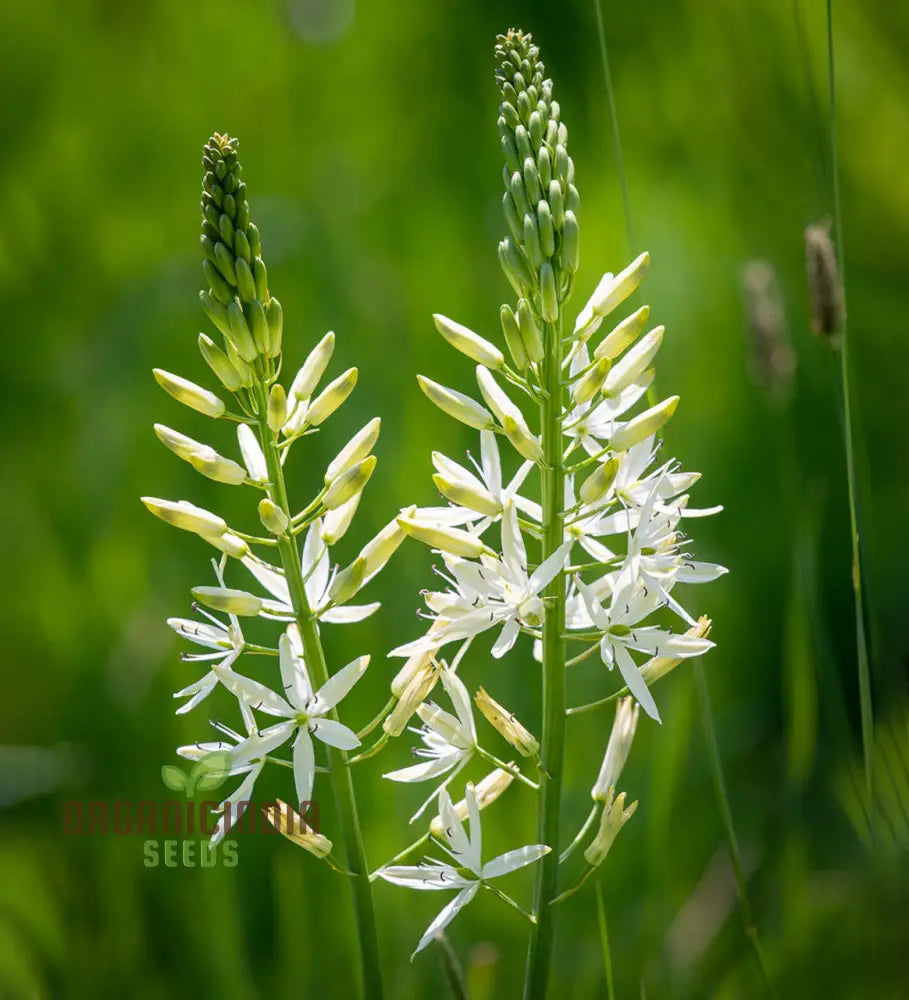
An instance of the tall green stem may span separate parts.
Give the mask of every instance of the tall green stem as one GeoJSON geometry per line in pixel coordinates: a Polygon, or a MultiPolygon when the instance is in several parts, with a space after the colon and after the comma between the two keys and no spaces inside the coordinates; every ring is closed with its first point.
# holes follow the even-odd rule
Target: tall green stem
{"type": "MultiPolygon", "coordinates": [[[[346,752],[328,746],[331,781],[346,851],[346,862],[351,879],[359,945],[362,987],[365,1000],[381,1000],[383,993],[376,922],[361,828],[346,752]]],[[[328,681],[329,674],[316,622],[306,594],[296,537],[289,532],[279,538],[278,547],[296,621],[302,639],[305,661],[316,688],[328,681]]],[[[267,405],[266,382],[259,379],[256,389],[260,438],[267,464],[271,486],[269,491],[271,500],[291,519],[282,465],[275,436],[268,427],[266,419],[267,405]]],[[[333,709],[329,716],[337,720],[337,712],[333,709]]]]}
{"type": "MultiPolygon", "coordinates": [[[[546,612],[543,629],[543,719],[538,827],[538,841],[552,848],[537,868],[533,910],[537,922],[533,928],[528,955],[524,995],[526,1000],[544,1000],[547,991],[553,939],[553,911],[550,905],[558,890],[560,807],[565,734],[565,575],[560,571],[544,593],[546,612]]],[[[562,545],[564,532],[563,517],[565,476],[563,454],[561,324],[545,324],[545,359],[543,365],[544,398],[541,407],[542,443],[544,455],[542,475],[543,523],[542,555],[544,560],[562,545]]]]}
{"type": "Polygon", "coordinates": [[[840,194],[836,132],[834,43],[832,13],[832,0],[826,0],[828,63],[830,148],[836,249],[842,293],[842,319],[840,333],[840,371],[842,386],[845,454],[846,460],[849,504],[854,608],[856,623],[858,672],[861,724],[866,784],[867,807],[872,838],[874,833],[873,757],[874,753],[872,696],[870,670],[869,640],[865,616],[858,506],[858,486],[854,450],[854,437],[848,349],[848,312],[846,303],[842,216],[840,194]]]}

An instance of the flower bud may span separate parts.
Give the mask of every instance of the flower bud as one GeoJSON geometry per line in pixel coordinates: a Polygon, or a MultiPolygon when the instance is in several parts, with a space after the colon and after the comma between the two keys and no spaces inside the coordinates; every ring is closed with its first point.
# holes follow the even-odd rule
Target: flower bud
{"type": "Polygon", "coordinates": [[[235,392],[243,386],[243,378],[231,363],[229,359],[221,349],[208,337],[204,333],[200,333],[198,340],[200,353],[215,375],[229,391],[235,392]]]}
{"type": "Polygon", "coordinates": [[[239,485],[245,482],[247,477],[245,468],[232,460],[222,456],[207,446],[203,446],[202,449],[188,456],[188,462],[201,474],[214,481],[231,485],[239,485]]]}
{"type": "Polygon", "coordinates": [[[608,314],[637,289],[643,279],[649,265],[649,253],[645,252],[640,255],[620,273],[615,276],[606,288],[598,289],[592,302],[593,312],[600,317],[608,314]]]}
{"type": "Polygon", "coordinates": [[[169,450],[182,459],[188,461],[191,455],[206,449],[208,446],[202,444],[189,437],[163,425],[155,423],[154,428],[156,436],[169,450]]]}
{"type": "Polygon", "coordinates": [[[340,475],[369,454],[378,438],[381,426],[381,418],[374,418],[365,425],[348,443],[329,464],[324,477],[325,484],[329,485],[340,475]]]}
{"type": "Polygon", "coordinates": [[[453,347],[473,360],[494,369],[500,368],[504,363],[504,358],[501,351],[492,344],[466,327],[440,314],[434,314],[433,319],[436,327],[439,332],[453,347]]]}
{"type": "Polygon", "coordinates": [[[413,715],[431,692],[438,680],[441,672],[441,665],[433,661],[431,653],[415,658],[417,664],[401,693],[398,701],[383,723],[383,729],[389,736],[396,737],[400,735],[413,715]]]}
{"type": "Polygon", "coordinates": [[[639,707],[631,696],[619,700],[613,725],[599,773],[591,791],[591,795],[594,801],[608,802],[610,796],[610,792],[616,785],[629,754],[638,721],[639,707]]]}
{"type": "Polygon", "coordinates": [[[270,347],[270,332],[265,310],[258,298],[246,306],[249,319],[249,323],[257,353],[264,356],[268,355],[270,347]]]}
{"type": "Polygon", "coordinates": [[[540,200],[537,206],[537,227],[539,232],[541,249],[544,257],[551,258],[555,252],[555,234],[551,211],[547,202],[540,200]]]}
{"type": "Polygon", "coordinates": [[[257,616],[262,607],[262,599],[245,591],[222,587],[201,586],[192,589],[193,597],[199,602],[212,609],[235,615],[252,617],[257,616]]]}
{"type": "Polygon", "coordinates": [[[405,537],[405,533],[395,519],[390,522],[361,550],[360,555],[365,561],[364,582],[368,581],[382,569],[403,541],[405,537]]]}
{"type": "Polygon", "coordinates": [[[269,330],[269,345],[267,354],[269,358],[277,357],[281,351],[283,328],[283,312],[281,304],[276,297],[271,297],[266,307],[266,318],[269,330]]]}
{"type": "Polygon", "coordinates": [[[512,175],[509,184],[509,189],[519,215],[524,216],[529,212],[530,207],[521,172],[515,171],[512,175]]]}
{"type": "Polygon", "coordinates": [[[464,482],[454,482],[440,474],[434,474],[432,478],[434,483],[442,495],[456,505],[467,508],[487,516],[497,516],[502,510],[502,506],[496,498],[485,489],[481,489],[464,482]]]}
{"type": "Polygon", "coordinates": [[[593,399],[602,387],[611,368],[611,362],[604,358],[594,362],[588,369],[577,381],[572,389],[571,396],[575,405],[583,404],[593,399]]]}
{"type": "Polygon", "coordinates": [[[287,515],[283,510],[270,499],[266,497],[260,500],[258,506],[258,512],[260,520],[265,528],[273,535],[280,536],[286,532],[289,522],[287,515]]]}
{"type": "Polygon", "coordinates": [[[552,165],[547,148],[542,145],[538,150],[536,159],[537,169],[540,179],[541,186],[544,197],[548,194],[549,188],[552,178],[552,165]]]}
{"type": "Polygon", "coordinates": [[[316,386],[321,379],[333,354],[335,343],[335,337],[333,332],[328,332],[310,353],[292,382],[289,395],[292,400],[304,400],[310,398],[316,386]]]}
{"type": "Polygon", "coordinates": [[[540,269],[543,263],[543,254],[536,220],[532,212],[524,214],[523,225],[524,249],[531,268],[535,271],[540,269]]]}
{"type": "Polygon", "coordinates": [[[529,361],[521,336],[516,316],[512,309],[505,303],[500,308],[500,321],[507,345],[517,371],[523,371],[527,368],[529,361]]]}
{"type": "Polygon", "coordinates": [[[358,372],[357,368],[350,368],[328,385],[312,403],[306,413],[306,422],[312,426],[318,426],[331,416],[346,400],[357,384],[358,372]]]}
{"type": "Polygon", "coordinates": [[[417,707],[416,712],[423,723],[441,736],[447,743],[460,749],[467,749],[469,744],[465,743],[461,732],[459,720],[436,705],[424,702],[417,707]]]}
{"type": "Polygon", "coordinates": [[[661,346],[665,328],[658,325],[629,350],[621,360],[613,366],[605,382],[604,391],[607,396],[614,397],[638,379],[645,371],[661,346]]]}
{"type": "Polygon", "coordinates": [[[352,466],[334,480],[323,498],[323,505],[329,510],[339,507],[361,492],[369,480],[375,467],[377,460],[375,456],[369,456],[352,466]]]}
{"type": "Polygon", "coordinates": [[[287,395],[281,383],[274,383],[270,391],[267,407],[267,423],[270,430],[276,434],[282,429],[287,417],[287,395]]]}
{"type": "Polygon", "coordinates": [[[410,517],[400,516],[396,521],[405,533],[431,547],[457,556],[476,557],[490,551],[480,538],[462,529],[452,527],[440,526],[422,522],[410,517]]]}
{"type": "Polygon", "coordinates": [[[149,511],[160,519],[181,529],[205,536],[219,536],[227,530],[226,522],[219,516],[185,501],[171,501],[150,497],[142,497],[142,501],[149,511]]]}
{"type": "Polygon", "coordinates": [[[633,802],[626,810],[625,805],[626,796],[624,791],[613,800],[614,790],[612,788],[601,815],[599,831],[584,853],[585,860],[593,867],[599,867],[605,859],[623,825],[631,818],[637,807],[637,801],[633,802]]]}
{"type": "Polygon", "coordinates": [[[552,215],[554,227],[558,232],[563,229],[565,218],[565,211],[564,202],[561,185],[558,180],[551,180],[549,186],[548,197],[548,201],[552,215]]]}
{"type": "Polygon", "coordinates": [[[599,466],[581,485],[579,495],[582,502],[587,505],[594,504],[606,495],[614,482],[619,466],[618,459],[613,456],[599,466]]]}
{"type": "Polygon", "coordinates": [[[562,237],[562,259],[563,265],[568,271],[573,273],[578,270],[579,262],[579,227],[574,211],[568,210],[565,214],[562,237]]]}
{"type": "Polygon", "coordinates": [[[539,175],[537,170],[535,158],[529,155],[523,160],[523,180],[524,186],[528,199],[531,204],[536,204],[540,199],[542,194],[539,175]]]}
{"type": "Polygon", "coordinates": [[[501,142],[502,152],[506,165],[510,172],[519,171],[521,163],[515,140],[510,131],[502,135],[501,142]]]}
{"type": "Polygon", "coordinates": [[[500,263],[506,276],[518,296],[523,295],[533,284],[524,254],[509,237],[500,242],[498,249],[500,263]]]}
{"type": "Polygon", "coordinates": [[[443,386],[421,375],[417,375],[417,381],[424,394],[441,410],[458,421],[476,429],[489,429],[493,423],[492,416],[485,408],[468,396],[455,390],[443,386]]]}
{"type": "MultiPolygon", "coordinates": [[[[648,686],[652,684],[667,674],[682,662],[680,658],[653,656],[640,667],[640,672],[643,679],[648,686]]],[[[711,619],[706,616],[701,616],[696,624],[686,631],[685,636],[696,638],[705,638],[709,635],[712,625],[711,619]]]]}
{"type": "Polygon", "coordinates": [[[250,554],[250,550],[246,542],[230,531],[226,531],[223,535],[217,536],[201,535],[202,538],[221,551],[231,557],[241,560],[250,554]]]}
{"type": "Polygon", "coordinates": [[[225,404],[216,395],[192,382],[157,368],[152,371],[159,385],[170,395],[179,402],[201,413],[216,418],[220,417],[225,411],[225,404]]]}
{"type": "Polygon", "coordinates": [[[532,435],[524,422],[516,420],[510,413],[502,421],[502,427],[509,441],[519,454],[526,459],[537,463],[543,460],[543,451],[539,439],[532,435]]]}
{"type": "Polygon", "coordinates": [[[210,261],[206,259],[202,262],[203,275],[208,283],[212,296],[220,303],[226,306],[234,299],[234,293],[232,287],[219,271],[219,267],[229,270],[231,266],[230,259],[222,243],[218,243],[215,248],[217,256],[219,251],[223,251],[221,258],[226,257],[226,261],[220,258],[218,268],[210,261]]]}
{"type": "Polygon", "coordinates": [[[332,842],[326,837],[309,826],[301,816],[290,806],[281,800],[276,798],[274,805],[264,807],[263,812],[268,822],[279,832],[289,840],[320,859],[327,857],[332,849],[332,842]]]}
{"type": "Polygon", "coordinates": [[[554,323],[558,321],[559,311],[558,294],[554,272],[550,262],[546,261],[540,269],[540,290],[542,310],[542,318],[547,322],[554,323]]]}
{"type": "Polygon", "coordinates": [[[614,451],[625,451],[656,432],[670,419],[676,410],[679,400],[679,396],[671,396],[635,417],[612,435],[609,442],[610,448],[614,451]]]}
{"type": "Polygon", "coordinates": [[[230,336],[230,324],[226,306],[216,299],[210,291],[200,291],[199,295],[203,310],[222,335],[226,336],[230,336]]]}
{"type": "Polygon", "coordinates": [[[523,423],[524,419],[520,410],[498,384],[488,369],[479,364],[476,369],[477,382],[485,401],[500,422],[504,421],[506,415],[512,416],[515,421],[523,423]]]}
{"type": "Polygon", "coordinates": [[[646,304],[617,325],[599,344],[594,353],[595,359],[606,358],[613,360],[625,351],[637,338],[643,330],[649,316],[650,308],[646,304]]]}
{"type": "Polygon", "coordinates": [[[357,558],[347,567],[336,575],[329,588],[329,597],[333,605],[342,605],[352,598],[359,590],[363,586],[366,568],[366,561],[362,556],[357,558]]]}
{"type": "Polygon", "coordinates": [[[341,539],[347,531],[358,508],[362,493],[358,493],[344,504],[332,510],[327,511],[322,523],[321,536],[326,545],[331,546],[341,539]]]}
{"type": "Polygon", "coordinates": [[[251,363],[255,360],[258,354],[254,340],[243,311],[242,305],[239,300],[235,299],[228,305],[228,313],[231,331],[230,338],[239,354],[244,361],[251,363]]]}
{"type": "Polygon", "coordinates": [[[250,303],[256,299],[256,287],[252,272],[246,260],[242,258],[238,258],[235,262],[235,268],[239,298],[245,303],[250,303]]]}
{"type": "Polygon", "coordinates": [[[527,729],[506,709],[489,695],[481,686],[474,696],[477,706],[482,714],[507,742],[520,754],[525,757],[535,757],[539,750],[539,743],[527,729]]]}
{"type": "Polygon", "coordinates": [[[506,191],[503,197],[503,210],[508,228],[512,238],[517,241],[523,240],[523,223],[518,213],[510,192],[506,191]]]}
{"type": "Polygon", "coordinates": [[[519,327],[526,352],[531,362],[539,364],[544,356],[544,346],[541,332],[537,323],[536,318],[530,303],[525,297],[518,301],[517,318],[519,327]]]}
{"type": "MultiPolygon", "coordinates": [[[[496,801],[514,780],[513,774],[501,768],[497,768],[476,784],[475,791],[477,805],[480,810],[496,801]]],[[[437,815],[430,823],[430,834],[437,839],[441,839],[444,834],[444,826],[441,816],[437,815]]],[[[467,818],[468,810],[466,798],[453,805],[454,812],[462,822],[467,818]]]]}

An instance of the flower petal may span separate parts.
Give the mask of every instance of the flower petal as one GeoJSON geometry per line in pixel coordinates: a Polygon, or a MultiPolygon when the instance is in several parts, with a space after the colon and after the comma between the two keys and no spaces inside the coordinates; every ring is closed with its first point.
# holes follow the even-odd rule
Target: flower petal
{"type": "Polygon", "coordinates": [[[501,876],[531,864],[537,861],[551,850],[549,846],[540,844],[526,846],[506,852],[482,866],[482,879],[489,879],[501,876]]]}
{"type": "Polygon", "coordinates": [[[349,692],[368,667],[370,660],[370,655],[364,655],[352,661],[330,677],[317,693],[311,711],[312,715],[321,715],[335,707],[349,692]]]}
{"type": "Polygon", "coordinates": [[[465,888],[443,908],[427,929],[421,938],[413,954],[412,958],[424,948],[451,922],[461,909],[473,899],[479,889],[479,882],[473,882],[465,888]]]}
{"type": "Polygon", "coordinates": [[[361,745],[355,733],[343,724],[336,720],[320,718],[311,720],[308,727],[314,736],[328,745],[343,750],[352,750],[361,745]]]}

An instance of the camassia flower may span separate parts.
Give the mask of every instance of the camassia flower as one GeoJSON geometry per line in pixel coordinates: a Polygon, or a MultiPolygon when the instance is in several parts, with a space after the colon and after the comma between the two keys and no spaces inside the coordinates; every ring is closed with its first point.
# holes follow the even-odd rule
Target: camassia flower
{"type": "MultiPolygon", "coordinates": [[[[378,602],[362,605],[336,605],[332,595],[332,585],[338,574],[338,568],[331,568],[329,549],[323,539],[323,527],[321,519],[316,519],[308,530],[302,552],[301,561],[302,574],[308,602],[314,614],[320,621],[328,623],[352,623],[361,621],[373,614],[381,606],[378,602]]],[[[289,589],[283,571],[250,554],[241,561],[275,600],[263,600],[262,617],[286,621],[294,618],[289,589]]]]}
{"type": "Polygon", "coordinates": [[[315,753],[312,736],[329,746],[350,751],[361,744],[354,732],[339,721],[326,717],[349,692],[368,667],[369,656],[362,656],[352,661],[328,679],[315,693],[303,657],[295,648],[290,636],[286,633],[279,639],[279,657],[281,677],[286,697],[282,697],[260,682],[230,670],[213,667],[224,687],[255,711],[259,711],[287,720],[263,731],[261,735],[268,738],[270,751],[295,736],[293,747],[293,767],[297,801],[304,802],[311,798],[315,771],[315,753]]]}
{"type": "Polygon", "coordinates": [[[459,890],[458,895],[443,908],[421,937],[413,955],[418,953],[437,936],[474,897],[484,883],[534,863],[551,850],[544,844],[529,845],[509,851],[484,864],[482,860],[482,837],[480,811],[474,786],[468,782],[465,797],[469,822],[469,834],[465,831],[445,788],[439,794],[440,815],[447,846],[439,840],[439,844],[450,858],[449,862],[432,859],[414,866],[391,866],[379,870],[378,875],[388,882],[419,890],[459,890]]]}
{"type": "Polygon", "coordinates": [[[431,702],[423,702],[416,710],[423,723],[423,728],[408,727],[423,740],[424,748],[414,749],[414,755],[423,758],[423,762],[384,774],[385,779],[403,783],[416,783],[434,779],[448,774],[445,782],[436,788],[411,819],[412,823],[420,816],[439,793],[467,764],[476,750],[477,736],[469,692],[452,668],[446,667],[441,670],[441,681],[455,709],[455,716],[431,702]]]}
{"type": "Polygon", "coordinates": [[[522,628],[538,628],[543,621],[544,607],[540,593],[563,567],[572,544],[569,540],[530,573],[514,500],[505,503],[501,526],[503,554],[501,558],[484,554],[476,561],[443,554],[452,589],[442,592],[430,592],[425,597],[433,622],[432,631],[422,638],[397,648],[389,655],[406,657],[439,648],[448,643],[469,638],[499,625],[503,628],[492,649],[492,656],[499,659],[513,647],[522,628]]]}
{"type": "MultiPolygon", "coordinates": [[[[208,620],[204,622],[180,618],[169,618],[166,623],[180,636],[213,652],[181,655],[184,662],[207,662],[216,663],[228,670],[242,653],[245,647],[245,640],[236,614],[228,614],[229,623],[225,626],[218,618],[196,605],[196,610],[208,620]]],[[[206,698],[218,684],[217,674],[211,668],[203,677],[174,694],[175,698],[185,697],[190,699],[177,709],[177,715],[188,712],[206,698]]],[[[223,567],[213,562],[214,569],[220,586],[224,586],[223,567]]]]}

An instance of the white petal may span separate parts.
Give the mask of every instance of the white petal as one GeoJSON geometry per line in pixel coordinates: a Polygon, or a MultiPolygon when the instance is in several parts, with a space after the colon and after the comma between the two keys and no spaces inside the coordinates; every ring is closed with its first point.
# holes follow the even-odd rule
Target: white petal
{"type": "Polygon", "coordinates": [[[543,588],[549,584],[563,567],[573,544],[572,540],[565,542],[540,565],[531,575],[528,588],[532,594],[538,594],[543,588]]]}
{"type": "Polygon", "coordinates": [[[345,605],[341,607],[335,607],[319,616],[319,620],[328,623],[354,623],[362,621],[377,611],[381,605],[379,601],[364,605],[345,605]]]}
{"type": "Polygon", "coordinates": [[[629,690],[647,714],[657,722],[661,722],[660,715],[652,695],[637,666],[628,652],[621,644],[614,644],[615,658],[621,674],[629,690]]]}
{"type": "Polygon", "coordinates": [[[311,721],[308,726],[314,736],[328,745],[343,750],[352,750],[359,746],[360,742],[355,733],[346,726],[336,720],[320,718],[311,721]]]}
{"type": "Polygon", "coordinates": [[[451,922],[461,909],[473,899],[479,888],[479,882],[474,882],[465,888],[452,900],[448,903],[433,921],[421,938],[415,951],[414,956],[424,948],[451,922]]]}
{"type": "Polygon", "coordinates": [[[453,752],[434,759],[384,774],[384,778],[401,783],[415,783],[439,777],[455,766],[461,756],[460,752],[453,752]]]}
{"type": "Polygon", "coordinates": [[[504,875],[536,862],[550,851],[550,847],[542,844],[528,845],[505,853],[492,860],[482,867],[482,879],[490,879],[504,875]]]}
{"type": "Polygon", "coordinates": [[[303,710],[312,700],[314,695],[304,660],[294,649],[290,635],[286,632],[279,638],[279,661],[281,674],[286,696],[296,709],[303,710]]]}
{"type": "Polygon", "coordinates": [[[677,578],[679,583],[701,583],[710,582],[724,575],[728,572],[727,568],[717,564],[687,561],[683,561],[679,568],[677,578]]]}
{"type": "Polygon", "coordinates": [[[527,560],[525,547],[518,523],[517,512],[513,501],[509,501],[505,506],[501,526],[503,557],[506,566],[511,574],[516,580],[526,576],[527,560]]]}
{"type": "MultiPolygon", "coordinates": [[[[486,487],[495,497],[501,492],[502,484],[501,465],[498,447],[494,433],[485,429],[480,435],[481,441],[481,460],[486,487]]],[[[534,464],[527,462],[528,467],[534,464]]]]}
{"type": "Polygon", "coordinates": [[[261,683],[231,670],[217,666],[212,668],[225,688],[239,699],[244,701],[254,709],[282,718],[288,718],[294,714],[294,710],[286,700],[261,683]]]}
{"type": "Polygon", "coordinates": [[[251,479],[257,482],[264,482],[268,480],[267,463],[256,435],[247,424],[239,424],[237,431],[239,445],[244,462],[251,479]]]}
{"type": "Polygon", "coordinates": [[[452,853],[465,864],[468,864],[470,856],[470,842],[461,822],[455,811],[448,790],[444,788],[439,792],[439,814],[443,824],[443,830],[452,853]]]}
{"type": "Polygon", "coordinates": [[[330,677],[317,693],[311,712],[314,715],[321,715],[333,708],[346,696],[368,667],[370,658],[367,654],[352,661],[330,677]]]}
{"type": "Polygon", "coordinates": [[[454,868],[450,866],[425,864],[412,866],[390,866],[380,870],[375,874],[390,883],[418,890],[431,890],[461,888],[475,883],[460,876],[454,868]]]}
{"type": "Polygon", "coordinates": [[[505,655],[514,646],[520,632],[520,626],[518,622],[515,618],[510,618],[505,624],[491,651],[493,658],[498,659],[505,655]]]}
{"type": "Polygon", "coordinates": [[[290,595],[284,575],[276,569],[265,564],[253,556],[247,556],[241,561],[265,589],[284,605],[289,608],[291,604],[290,595]]]}
{"type": "Polygon", "coordinates": [[[300,726],[293,747],[293,766],[297,804],[302,807],[302,803],[311,801],[315,770],[315,758],[313,742],[305,726],[300,726]]]}

